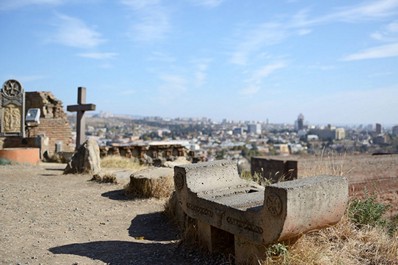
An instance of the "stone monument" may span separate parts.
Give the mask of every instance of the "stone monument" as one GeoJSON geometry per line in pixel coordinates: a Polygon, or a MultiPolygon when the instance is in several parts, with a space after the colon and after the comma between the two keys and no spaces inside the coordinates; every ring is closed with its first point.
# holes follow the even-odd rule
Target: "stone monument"
{"type": "Polygon", "coordinates": [[[14,79],[10,79],[5,82],[0,92],[0,136],[14,136],[25,137],[25,123],[24,119],[25,111],[25,95],[24,90],[20,82],[14,79]]]}
{"type": "Polygon", "coordinates": [[[84,87],[78,87],[78,94],[77,105],[71,105],[67,106],[67,111],[74,112],[78,113],[77,114],[76,129],[76,146],[75,148],[77,151],[80,146],[85,140],[85,119],[84,115],[85,111],[92,111],[96,109],[96,105],[94,104],[86,104],[86,88],[84,87]]]}

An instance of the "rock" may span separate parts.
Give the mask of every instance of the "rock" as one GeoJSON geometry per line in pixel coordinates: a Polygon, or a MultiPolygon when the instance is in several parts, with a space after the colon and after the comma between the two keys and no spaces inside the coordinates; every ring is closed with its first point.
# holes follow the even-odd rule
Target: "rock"
{"type": "Polygon", "coordinates": [[[170,196],[174,189],[174,185],[173,178],[174,173],[173,169],[169,168],[163,168],[155,167],[153,168],[148,168],[132,174],[130,177],[130,182],[126,188],[126,195],[130,197],[139,198],[148,198],[152,197],[159,198],[164,198],[170,196]]]}
{"type": "Polygon", "coordinates": [[[98,174],[101,170],[100,164],[100,160],[99,147],[97,142],[93,139],[89,139],[82,144],[72,157],[71,161],[69,162],[64,170],[64,174],[74,174],[78,173],[85,174],[98,174]]]}

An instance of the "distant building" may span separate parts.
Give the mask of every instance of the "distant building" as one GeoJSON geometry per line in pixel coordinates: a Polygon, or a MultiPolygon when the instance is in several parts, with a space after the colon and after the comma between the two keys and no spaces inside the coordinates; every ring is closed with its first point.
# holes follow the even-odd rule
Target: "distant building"
{"type": "Polygon", "coordinates": [[[398,125],[394,126],[392,128],[392,134],[396,136],[398,136],[398,125]]]}
{"type": "Polygon", "coordinates": [[[233,134],[236,135],[243,135],[244,131],[245,130],[241,127],[238,127],[233,129],[233,134]]]}
{"type": "Polygon", "coordinates": [[[335,131],[335,139],[337,140],[341,140],[345,139],[346,135],[345,130],[344,128],[336,128],[335,131]]]}
{"type": "Polygon", "coordinates": [[[382,128],[381,124],[377,123],[376,122],[375,129],[376,134],[381,134],[382,132],[382,128]]]}
{"type": "Polygon", "coordinates": [[[309,134],[316,135],[319,137],[319,140],[324,141],[332,140],[335,139],[336,135],[335,130],[332,130],[328,128],[324,129],[311,129],[309,132],[309,134]]]}
{"type": "Polygon", "coordinates": [[[248,124],[247,127],[247,132],[250,134],[254,134],[258,135],[261,134],[261,124],[257,123],[255,124],[248,124]]]}
{"type": "Polygon", "coordinates": [[[304,129],[304,115],[300,113],[295,123],[295,127],[296,131],[299,131],[304,129]]]}

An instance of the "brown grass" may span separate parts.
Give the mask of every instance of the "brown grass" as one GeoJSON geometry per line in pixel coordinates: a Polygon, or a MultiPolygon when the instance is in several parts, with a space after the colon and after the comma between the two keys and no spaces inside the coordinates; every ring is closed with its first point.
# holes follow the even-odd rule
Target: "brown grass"
{"type": "Polygon", "coordinates": [[[166,198],[170,196],[174,188],[174,184],[172,178],[164,177],[160,177],[155,179],[136,178],[133,182],[130,178],[130,183],[125,186],[125,194],[130,198],[152,198],[150,197],[158,198],[166,198]]]}
{"type": "MultiPolygon", "coordinates": [[[[292,245],[287,246],[288,251],[279,255],[270,256],[265,260],[258,263],[265,265],[273,264],[316,265],[338,265],[342,264],[347,265],[367,264],[382,265],[398,265],[398,232],[388,235],[387,228],[365,226],[360,229],[348,219],[348,210],[340,222],[334,226],[321,230],[303,235],[299,240],[292,245]]],[[[347,157],[344,155],[323,155],[317,159],[299,160],[299,172],[301,177],[322,175],[349,176],[353,174],[360,179],[365,179],[362,175],[366,176],[366,178],[379,177],[396,172],[396,167],[397,157],[347,157]]]]}
{"type": "Polygon", "coordinates": [[[304,235],[294,244],[288,247],[289,250],[287,254],[268,258],[260,264],[266,265],[273,264],[315,265],[338,265],[342,264],[353,265],[368,264],[389,265],[398,264],[398,232],[389,237],[387,232],[377,227],[365,227],[359,230],[348,218],[346,214],[340,223],[334,226],[304,235]]]}
{"type": "Polygon", "coordinates": [[[108,156],[101,159],[101,167],[106,168],[116,168],[131,169],[136,171],[141,170],[147,168],[146,166],[142,165],[138,162],[133,159],[119,156],[108,156]]]}
{"type": "Polygon", "coordinates": [[[321,153],[323,154],[315,159],[305,159],[299,161],[299,168],[298,172],[301,177],[316,176],[322,175],[343,176],[349,174],[353,169],[354,165],[347,163],[346,155],[341,155],[332,153],[328,154],[321,153]]]}
{"type": "Polygon", "coordinates": [[[91,181],[94,181],[100,183],[108,183],[117,184],[117,179],[115,175],[113,174],[106,174],[102,176],[96,174],[92,177],[91,181]]]}

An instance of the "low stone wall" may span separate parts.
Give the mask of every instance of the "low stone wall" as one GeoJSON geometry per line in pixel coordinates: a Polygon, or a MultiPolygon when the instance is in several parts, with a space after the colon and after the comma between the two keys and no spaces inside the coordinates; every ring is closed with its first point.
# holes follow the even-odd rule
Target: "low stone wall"
{"type": "Polygon", "coordinates": [[[174,161],[178,157],[187,157],[187,150],[184,146],[180,145],[156,145],[144,144],[136,145],[132,144],[127,146],[100,146],[100,154],[101,158],[111,155],[121,156],[131,158],[135,158],[139,160],[144,163],[153,164],[155,160],[174,161]]]}

